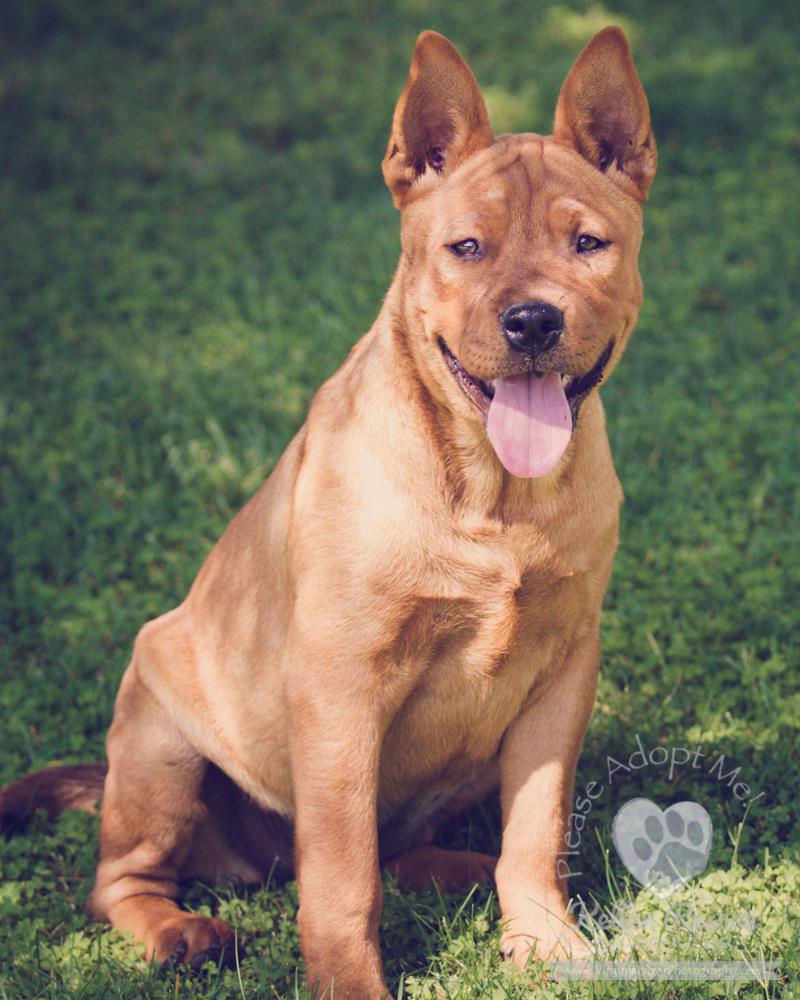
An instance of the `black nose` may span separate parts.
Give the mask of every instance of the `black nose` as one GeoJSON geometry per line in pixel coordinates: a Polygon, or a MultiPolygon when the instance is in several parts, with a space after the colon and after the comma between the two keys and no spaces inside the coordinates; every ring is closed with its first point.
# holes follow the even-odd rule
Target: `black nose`
{"type": "Polygon", "coordinates": [[[503,331],[511,347],[517,351],[534,354],[542,353],[556,344],[563,329],[563,314],[555,305],[542,302],[514,304],[502,314],[501,323],[503,331]]]}

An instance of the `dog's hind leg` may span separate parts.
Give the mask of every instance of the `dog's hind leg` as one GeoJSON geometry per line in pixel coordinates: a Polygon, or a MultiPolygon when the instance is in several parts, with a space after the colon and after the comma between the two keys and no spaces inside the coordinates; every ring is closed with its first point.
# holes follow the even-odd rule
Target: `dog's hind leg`
{"type": "Polygon", "coordinates": [[[210,884],[225,883],[259,885],[272,876],[280,880],[294,876],[294,831],[292,822],[274,812],[262,809],[225,774],[213,764],[208,763],[202,784],[201,797],[205,815],[193,832],[191,850],[182,867],[182,877],[189,879],[197,879],[210,884]]]}
{"type": "Polygon", "coordinates": [[[492,881],[497,858],[473,851],[448,850],[432,845],[424,845],[409,849],[386,862],[384,867],[396,877],[401,888],[418,891],[427,888],[434,882],[441,891],[455,891],[469,888],[474,884],[492,881]]]}
{"type": "Polygon", "coordinates": [[[445,826],[469,807],[485,798],[499,783],[499,771],[497,758],[493,758],[479,771],[475,772],[469,785],[456,784],[456,791],[447,793],[442,806],[430,816],[423,807],[407,808],[400,822],[383,830],[381,859],[384,868],[396,877],[400,888],[415,891],[430,888],[434,881],[441,891],[454,891],[467,890],[475,884],[482,884],[493,880],[498,857],[476,851],[447,849],[433,845],[434,838],[441,835],[445,826]]]}
{"type": "Polygon", "coordinates": [[[109,769],[102,809],[99,868],[89,908],[97,919],[108,919],[117,929],[130,931],[145,944],[147,956],[161,963],[186,963],[196,966],[232,946],[232,931],[222,921],[181,911],[177,904],[179,878],[192,845],[193,833],[206,817],[200,794],[207,763],[188,742],[136,674],[136,653],[134,661],[123,679],[108,740],[109,769]]]}

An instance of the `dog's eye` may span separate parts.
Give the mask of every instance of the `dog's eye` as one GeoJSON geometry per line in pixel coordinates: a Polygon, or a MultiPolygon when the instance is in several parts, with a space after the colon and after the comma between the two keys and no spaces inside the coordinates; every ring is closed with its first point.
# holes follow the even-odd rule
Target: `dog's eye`
{"type": "Polygon", "coordinates": [[[477,240],[470,238],[450,245],[450,248],[456,255],[464,257],[471,256],[479,256],[481,252],[480,246],[477,240]]]}
{"type": "Polygon", "coordinates": [[[601,239],[591,234],[582,234],[577,238],[576,249],[576,253],[585,253],[592,252],[603,249],[609,245],[609,241],[601,239]]]}

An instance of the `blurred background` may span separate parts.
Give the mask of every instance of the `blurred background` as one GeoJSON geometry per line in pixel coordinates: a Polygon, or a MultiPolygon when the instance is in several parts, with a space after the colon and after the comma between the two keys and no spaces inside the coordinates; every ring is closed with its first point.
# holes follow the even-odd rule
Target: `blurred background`
{"type": "MultiPolygon", "coordinates": [[[[800,229],[800,56],[796,3],[609,0],[609,6],[580,2],[313,2],[162,0],[30,0],[4,3],[0,17],[0,783],[49,762],[99,759],[117,685],[138,626],[181,600],[202,559],[233,513],[257,489],[302,420],[312,394],[376,316],[398,256],[398,222],[379,172],[391,116],[419,30],[434,27],[460,47],[484,90],[495,131],[549,131],[558,88],[582,45],[607,23],[625,28],[650,102],[661,162],[647,207],[642,269],[647,294],[637,333],[604,395],[617,470],[627,493],[620,550],[604,616],[604,673],[578,779],[585,782],[605,767],[606,753],[635,749],[634,732],[653,745],[699,743],[727,754],[765,796],[747,817],[729,792],[693,777],[648,782],[646,794],[665,802],[694,796],[711,811],[717,833],[712,866],[733,873],[722,887],[734,908],[751,892],[776,918],[764,935],[796,970],[800,771],[798,453],[800,229]]],[[[96,830],[91,817],[65,817],[54,831],[45,824],[0,846],[0,915],[15,932],[0,944],[0,987],[7,996],[74,995],[154,996],[176,986],[135,971],[122,944],[88,924],[80,908],[91,886],[96,830]]],[[[423,897],[410,903],[389,894],[385,923],[390,975],[428,969],[428,979],[493,975],[493,898],[484,893],[464,930],[470,968],[450,964],[452,904],[423,897]]],[[[292,885],[248,895],[197,892],[192,905],[219,909],[259,938],[243,968],[247,995],[293,995],[297,961],[292,885]]],[[[497,810],[491,805],[449,832],[450,841],[497,847],[497,810]]],[[[603,849],[592,840],[579,890],[608,896],[603,849]]],[[[187,994],[228,996],[233,980],[183,984],[187,994]]],[[[462,995],[486,996],[485,980],[462,995]]]]}

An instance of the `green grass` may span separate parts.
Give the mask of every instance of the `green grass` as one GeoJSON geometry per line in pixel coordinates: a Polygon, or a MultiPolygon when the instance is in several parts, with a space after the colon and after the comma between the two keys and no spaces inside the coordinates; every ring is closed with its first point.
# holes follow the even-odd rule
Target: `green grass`
{"type": "MultiPolygon", "coordinates": [[[[301,421],[311,395],[375,317],[398,253],[397,223],[378,166],[417,31],[436,27],[459,44],[485,86],[496,128],[548,130],[559,84],[584,40],[607,22],[626,26],[649,97],[661,153],[642,259],[647,296],[637,333],[604,395],[617,468],[626,491],[621,546],[605,608],[603,677],[578,776],[579,789],[596,780],[606,786],[582,834],[576,893],[643,918],[627,939],[611,935],[612,952],[669,957],[775,957],[781,977],[773,984],[520,984],[497,961],[498,909],[489,891],[463,898],[400,894],[387,883],[382,945],[389,976],[406,997],[800,997],[800,764],[798,446],[800,247],[800,72],[794,4],[624,0],[610,6],[467,0],[460,4],[326,2],[143,0],[136,4],[27,0],[3,8],[0,71],[0,687],[0,784],[49,761],[99,760],[116,688],[138,626],[181,600],[203,557],[232,514],[262,481],[301,421]],[[673,926],[656,898],[625,884],[609,836],[615,809],[635,794],[667,803],[696,798],[711,814],[716,835],[707,872],[671,899],[701,916],[688,929],[673,926]],[[759,798],[748,810],[709,769],[646,767],[608,785],[608,756],[627,761],[637,733],[645,748],[702,746],[711,763],[721,752],[759,798]]],[[[301,994],[293,883],[245,893],[194,886],[188,904],[230,918],[247,944],[238,970],[164,976],[143,966],[129,942],[83,915],[96,853],[96,820],[68,815],[0,844],[0,997],[290,997],[301,994]]],[[[444,842],[496,848],[499,827],[496,802],[452,825],[444,842]]]]}

